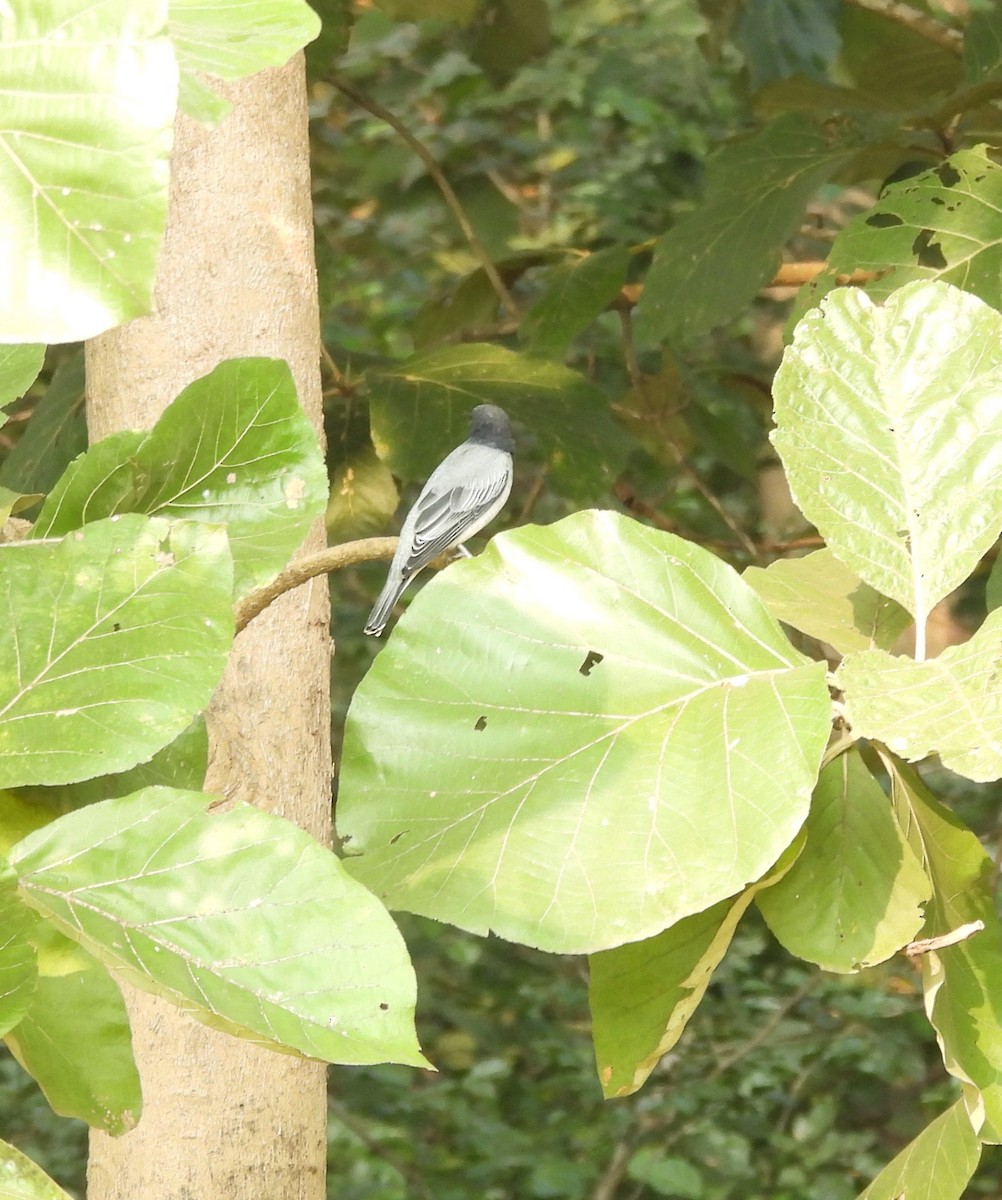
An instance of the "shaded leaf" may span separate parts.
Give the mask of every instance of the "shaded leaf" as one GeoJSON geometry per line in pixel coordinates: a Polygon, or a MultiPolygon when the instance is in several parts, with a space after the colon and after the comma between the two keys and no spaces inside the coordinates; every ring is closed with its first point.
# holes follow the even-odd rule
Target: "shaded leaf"
{"type": "Polygon", "coordinates": [[[233,631],[229,556],[224,531],[190,523],[175,526],[165,520],[127,516],[93,524],[57,543],[23,541],[0,548],[0,589],[4,620],[13,636],[0,642],[0,786],[70,782],[133,767],[176,737],[207,704],[226,662],[233,631]]]}
{"type": "Polygon", "coordinates": [[[313,0],[311,6],[321,18],[321,30],[318,36],[306,45],[307,72],[310,79],[318,79],[327,74],[348,48],[354,21],[354,13],[350,0],[313,0]]]}
{"type": "Polygon", "coordinates": [[[44,361],[46,347],[42,345],[24,344],[0,345],[0,408],[4,407],[24,394],[38,376],[44,361]]]}
{"type": "Polygon", "coordinates": [[[904,22],[850,4],[842,5],[839,23],[841,36],[840,70],[857,88],[865,93],[870,105],[880,105],[894,112],[926,112],[960,83],[963,74],[960,57],[904,22]]]}
{"type": "Polygon", "coordinates": [[[350,461],[341,461],[332,472],[330,495],[325,518],[329,539],[333,544],[374,535],[382,532],[395,511],[399,501],[399,494],[390,469],[379,459],[371,445],[358,451],[350,461]]]}
{"type": "Polygon", "coordinates": [[[678,1042],[729,946],[739,922],[758,891],[781,877],[789,868],[803,844],[799,837],[764,879],[751,885],[738,895],[688,917],[651,938],[593,954],[589,960],[589,1001],[597,1067],[605,1098],[628,1095],[640,1089],[661,1058],[678,1042]]]}
{"type": "Polygon", "coordinates": [[[289,367],[284,361],[264,358],[229,359],[184,389],[148,434],[117,433],[103,440],[74,462],[46,501],[33,532],[36,537],[58,536],[98,518],[121,512],[138,512],[215,524],[226,523],[234,564],[234,586],[237,597],[274,577],[301,543],[327,502],[327,474],[316,432],[300,406],[289,367]]]}
{"type": "Polygon", "coordinates": [[[909,614],[899,605],[864,583],[829,550],[822,549],[800,558],[779,559],[765,568],[747,567],[742,577],[761,597],[776,618],[806,634],[830,645],[841,654],[875,647],[890,648],[911,621],[909,614]]]}
{"type": "Polygon", "coordinates": [[[105,968],[83,949],[55,930],[49,923],[36,921],[35,936],[38,945],[39,981],[26,1016],[7,1037],[7,1043],[16,1060],[37,1080],[54,1112],[88,1121],[90,1125],[117,1136],[136,1126],[143,1103],[140,1082],[132,1054],[130,1024],[119,988],[105,968]]]}
{"type": "Polygon", "coordinates": [[[924,921],[923,905],[931,896],[931,885],[921,865],[898,826],[886,795],[853,749],[834,760],[820,774],[805,827],[807,844],[787,875],[757,896],[757,903],[774,935],[790,953],[833,972],[850,973],[886,960],[914,938],[924,921]]]}
{"type": "Polygon", "coordinates": [[[380,903],[345,872],[340,862],[293,823],[241,803],[225,811],[207,811],[213,796],[152,787],[128,797],[103,802],[64,817],[25,839],[13,852],[23,897],[67,934],[134,985],[165,997],[208,1025],[321,1059],[345,1063],[399,1062],[423,1066],[413,1027],[415,980],[402,938],[380,903]]]}
{"type": "Polygon", "coordinates": [[[41,1168],[18,1150],[0,1139],[0,1200],[73,1200],[73,1198],[55,1183],[41,1168]]]}
{"type": "Polygon", "coordinates": [[[777,269],[783,246],[799,227],[805,206],[820,185],[830,178],[853,152],[848,143],[830,143],[817,125],[800,114],[783,114],[753,136],[723,145],[708,161],[705,197],[699,206],[659,239],[637,310],[637,336],[650,340],[684,341],[738,316],[777,269]]]}
{"type": "Polygon", "coordinates": [[[624,246],[612,246],[556,266],[547,273],[547,287],[525,314],[519,330],[519,337],[532,353],[562,357],[574,337],[594,321],[616,298],[625,282],[631,259],[630,250],[624,246]]]}
{"type": "Polygon", "coordinates": [[[1002,78],[1002,13],[996,5],[986,10],[972,12],[965,30],[963,60],[964,74],[968,81],[975,83],[1002,78]]]}
{"type": "Polygon", "coordinates": [[[84,410],[84,359],[82,349],[73,354],[57,368],[44,395],[36,406],[20,437],[0,464],[0,484],[22,493],[47,493],[60,477],[71,461],[87,448],[87,431],[84,410]]]}
{"type": "Polygon", "coordinates": [[[0,327],[10,341],[55,342],[82,340],[151,310],[154,269],[167,215],[168,157],[172,143],[178,72],[166,30],[165,0],[136,0],[128,4],[82,4],[77,0],[51,0],[6,7],[0,26],[0,75],[6,83],[0,98],[0,144],[4,166],[0,170],[0,208],[6,215],[0,231],[0,260],[5,264],[0,313],[0,327]]]}
{"type": "Polygon", "coordinates": [[[735,32],[735,42],[743,53],[752,88],[757,89],[769,81],[799,73],[805,75],[823,75],[837,52],[840,44],[837,22],[841,6],[837,0],[749,0],[740,13],[735,32]]]}
{"type": "Polygon", "coordinates": [[[415,348],[425,350],[450,339],[457,334],[490,326],[496,321],[499,299],[494,287],[484,270],[480,267],[455,283],[444,296],[436,296],[424,304],[415,317],[411,330],[415,348]]]}
{"type": "Polygon", "coordinates": [[[494,539],[484,554],[441,571],[419,594],[355,694],[347,723],[337,814],[351,870],[393,906],[553,951],[595,951],[649,936],[737,892],[770,867],[804,821],[831,717],[823,666],[796,653],[756,597],[730,568],[697,546],[608,512],[582,512],[546,528],[528,526],[494,539]]]}
{"type": "Polygon", "coordinates": [[[924,662],[894,657],[879,649],[846,656],[837,673],[854,733],[886,743],[893,752],[913,762],[936,752],[945,766],[975,781],[990,781],[1002,776],[1002,610],[994,610],[968,642],[945,649],[937,658],[924,662]]]}
{"type": "Polygon", "coordinates": [[[555,486],[574,497],[594,496],[605,492],[625,461],[629,440],[610,416],[605,394],[567,366],[517,353],[485,343],[443,348],[413,357],[378,375],[368,376],[374,443],[394,473],[406,481],[426,479],[448,451],[468,437],[470,410],[477,404],[487,402],[501,405],[515,421],[523,421],[548,457],[555,486]]]}
{"type": "Polygon", "coordinates": [[[991,860],[975,835],[933,797],[913,768],[884,757],[891,776],[893,801],[901,824],[933,884],[933,896],[927,908],[922,938],[940,937],[980,919],[986,928],[964,941],[920,956],[927,1014],[936,1031],[946,1069],[962,1083],[968,1116],[982,1141],[1002,1142],[1002,993],[997,982],[1002,978],[1002,926],[995,911],[991,860]]]}
{"type": "Polygon", "coordinates": [[[37,986],[37,967],[35,950],[30,940],[30,934],[36,918],[24,905],[16,891],[17,878],[5,858],[0,858],[0,1036],[5,1035],[22,1020],[30,1005],[37,986]]]}
{"type": "Polygon", "coordinates": [[[841,560],[881,593],[896,600],[914,616],[922,637],[928,611],[971,573],[1002,528],[1002,409],[996,401],[1002,384],[1002,316],[974,297],[940,282],[914,282],[897,291],[879,308],[865,293],[845,288],[833,293],[800,321],[774,381],[776,430],[771,437],[784,462],[794,499],[841,560]]]}
{"type": "Polygon", "coordinates": [[[962,1101],[957,1101],[923,1130],[891,1161],[859,1196],[857,1200],[899,1200],[903,1196],[909,1200],[960,1200],[980,1161],[981,1145],[974,1131],[962,1101]]]}

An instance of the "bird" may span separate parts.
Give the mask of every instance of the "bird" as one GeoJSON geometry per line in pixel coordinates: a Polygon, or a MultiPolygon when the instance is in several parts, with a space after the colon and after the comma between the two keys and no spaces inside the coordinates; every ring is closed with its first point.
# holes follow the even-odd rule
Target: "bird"
{"type": "Polygon", "coordinates": [[[364,633],[379,637],[397,600],[416,574],[442,553],[457,546],[463,554],[468,554],[462,543],[494,519],[506,502],[512,487],[514,443],[509,418],[502,408],[492,404],[479,404],[472,409],[469,437],[443,460],[428,479],[404,522],[384,586],[366,622],[364,633]]]}

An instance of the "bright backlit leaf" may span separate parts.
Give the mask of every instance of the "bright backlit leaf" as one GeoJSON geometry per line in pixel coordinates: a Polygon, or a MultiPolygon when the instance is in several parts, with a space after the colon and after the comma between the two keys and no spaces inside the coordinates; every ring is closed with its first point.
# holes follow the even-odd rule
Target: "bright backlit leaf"
{"type": "Polygon", "coordinates": [[[778,559],[766,568],[747,567],[742,576],[758,593],[776,618],[806,634],[830,645],[841,654],[875,647],[890,648],[910,622],[910,616],[899,604],[882,595],[866,584],[827,549],[822,549],[800,558],[778,559]]]}
{"type": "Polygon", "coordinates": [[[90,525],[58,542],[21,541],[0,547],[0,598],[9,637],[0,641],[0,788],[39,783],[66,783],[131,768],[174,739],[207,704],[225,666],[232,637],[231,561],[224,531],[190,522],[182,524],[130,515],[90,525]]]}
{"type": "Polygon", "coordinates": [[[128,797],[106,801],[69,814],[20,842],[11,856],[24,898],[69,936],[134,985],[168,998],[208,1025],[318,1058],[341,1063],[400,1062],[423,1066],[413,1026],[416,983],[402,938],[383,906],[345,871],[338,859],[292,823],[243,803],[224,811],[207,811],[213,796],[152,787],[128,797]]]}
{"type": "Polygon", "coordinates": [[[954,1200],[960,1200],[980,1161],[981,1147],[962,1101],[958,1101],[923,1130],[891,1161],[859,1196],[858,1200],[954,1200]]]}
{"type": "Polygon", "coordinates": [[[876,590],[896,600],[915,617],[919,633],[916,656],[920,658],[926,617],[934,605],[968,576],[1002,529],[1002,328],[1002,315],[975,297],[940,282],[915,282],[895,291],[881,308],[859,290],[839,289],[800,321],[775,379],[776,447],[784,462],[794,498],[837,556],[876,590]]]}
{"type": "Polygon", "coordinates": [[[734,897],[684,919],[652,938],[630,943],[592,955],[589,960],[589,998],[596,1063],[604,1095],[608,1098],[632,1094],[641,1087],[660,1060],[679,1040],[729,946],[741,918],[760,889],[782,877],[798,854],[803,838],[798,838],[766,877],[734,897]]]}
{"type": "Polygon", "coordinates": [[[995,609],[968,642],[948,648],[931,661],[917,662],[876,650],[849,655],[839,667],[838,677],[853,730],[857,735],[885,742],[893,752],[913,762],[936,752],[947,767],[975,781],[991,781],[1002,777],[1002,688],[999,683],[1002,666],[1002,609],[995,609]]]}
{"type": "Polygon", "coordinates": [[[20,1022],[29,1007],[37,984],[37,970],[35,949],[30,940],[30,931],[35,922],[34,916],[24,905],[16,891],[16,878],[5,858],[0,858],[0,1037],[20,1022]]]}
{"type": "Polygon", "coordinates": [[[986,928],[960,942],[920,955],[927,1016],[936,1030],[946,1069],[962,1083],[968,1114],[982,1141],[1002,1142],[1002,989],[1002,926],[995,910],[992,861],[975,835],[934,798],[913,769],[888,758],[894,804],[901,824],[933,884],[933,896],[927,908],[922,938],[942,937],[980,920],[986,928]]]}
{"type": "Polygon", "coordinates": [[[885,960],[914,938],[924,921],[923,905],[931,896],[931,886],[920,863],[898,826],[886,795],[853,749],[828,765],[820,775],[806,824],[806,845],[794,865],[781,880],[758,895],[758,905],[775,936],[790,953],[834,972],[850,973],[885,960]]]}
{"type": "Polygon", "coordinates": [[[529,526],[495,538],[483,555],[449,567],[422,589],[354,696],[346,731],[337,814],[350,870],[393,906],[554,951],[591,952],[649,936],[736,893],[767,870],[794,838],[806,815],[831,717],[824,667],[796,653],[757,597],[728,566],[700,547],[610,512],[581,512],[547,528],[529,526]]]}
{"type": "Polygon", "coordinates": [[[140,1082],[133,1058],[129,1020],[119,988],[105,968],[79,945],[60,934],[50,923],[36,920],[34,936],[38,946],[39,982],[26,1015],[6,1039],[11,1052],[39,1084],[54,1112],[88,1121],[90,1125],[117,1136],[136,1126],[143,1105],[140,1082]]]}
{"type": "Polygon", "coordinates": [[[0,297],[0,331],[11,342],[65,342],[85,339],[150,310],[155,264],[167,216],[168,166],[177,93],[177,66],[166,32],[167,0],[133,0],[129,3],[84,3],[79,0],[14,0],[0,8],[0,177],[0,260],[4,265],[4,284],[0,297]]]}
{"type": "Polygon", "coordinates": [[[61,1188],[39,1167],[26,1156],[10,1144],[0,1140],[0,1199],[5,1200],[74,1200],[71,1196],[61,1188]]]}
{"type": "Polygon", "coordinates": [[[110,435],[76,460],[50,495],[32,532],[35,537],[54,537],[113,513],[134,512],[226,525],[234,562],[234,585],[238,597],[274,576],[287,562],[327,503],[328,489],[326,469],[317,435],[299,404],[292,375],[285,361],[261,358],[229,359],[184,389],[146,436],[130,432],[110,435]]]}

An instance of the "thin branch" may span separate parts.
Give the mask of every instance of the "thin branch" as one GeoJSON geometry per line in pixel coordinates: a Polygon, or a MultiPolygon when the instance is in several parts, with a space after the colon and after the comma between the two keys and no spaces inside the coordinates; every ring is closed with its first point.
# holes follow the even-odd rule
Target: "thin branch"
{"type": "Polygon", "coordinates": [[[784,1002],[752,1037],[738,1047],[732,1054],[721,1059],[706,1078],[705,1083],[711,1083],[728,1071],[740,1061],[761,1047],[794,1007],[810,994],[820,982],[820,975],[813,975],[808,977],[804,984],[788,997],[784,1002]]]}
{"type": "Polygon", "coordinates": [[[590,1200],[613,1200],[625,1175],[636,1146],[636,1141],[631,1138],[626,1138],[617,1142],[609,1161],[599,1178],[590,1196],[590,1200]]]}
{"type": "Polygon", "coordinates": [[[428,148],[400,122],[392,112],[368,96],[339,74],[331,74],[327,78],[332,85],[370,113],[390,126],[421,160],[456,220],[471,249],[478,259],[507,313],[516,321],[520,316],[519,309],[498,271],[487,249],[477,235],[460,201],[428,148]]]}
{"type": "Polygon", "coordinates": [[[984,921],[975,920],[939,936],[926,939],[920,939],[912,942],[904,947],[904,953],[911,958],[957,944],[970,938],[985,929],[984,921]]]}
{"type": "Polygon", "coordinates": [[[240,632],[258,615],[281,595],[298,587],[317,576],[366,562],[389,560],[393,555],[398,539],[393,537],[363,539],[331,547],[295,560],[269,583],[251,592],[236,605],[235,612],[236,633],[240,632]]]}
{"type": "MultiPolygon", "coordinates": [[[[685,458],[681,451],[669,437],[665,435],[664,443],[677,465],[733,534],[754,561],[758,561],[759,553],[755,544],[739,526],[685,458]]],[[[644,379],[639,367],[633,336],[631,312],[627,309],[619,308],[624,356],[633,387],[639,398],[644,394],[644,379]]]]}
{"type": "Polygon", "coordinates": [[[855,6],[882,16],[905,27],[940,46],[950,52],[959,56],[963,53],[963,35],[926,14],[898,0],[848,0],[855,6]]]}

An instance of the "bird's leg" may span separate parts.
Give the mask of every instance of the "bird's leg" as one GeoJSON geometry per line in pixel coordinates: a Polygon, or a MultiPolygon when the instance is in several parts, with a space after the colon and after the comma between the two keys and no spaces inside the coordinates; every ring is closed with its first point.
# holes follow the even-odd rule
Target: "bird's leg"
{"type": "Polygon", "coordinates": [[[463,558],[469,558],[473,556],[463,544],[457,544],[455,548],[458,557],[463,558]]]}

